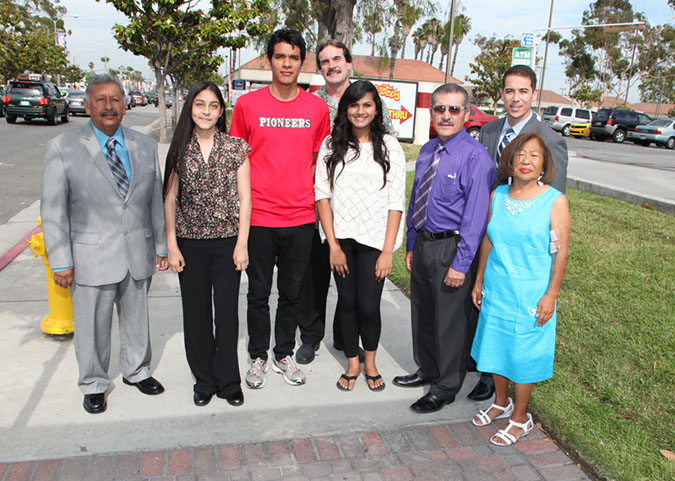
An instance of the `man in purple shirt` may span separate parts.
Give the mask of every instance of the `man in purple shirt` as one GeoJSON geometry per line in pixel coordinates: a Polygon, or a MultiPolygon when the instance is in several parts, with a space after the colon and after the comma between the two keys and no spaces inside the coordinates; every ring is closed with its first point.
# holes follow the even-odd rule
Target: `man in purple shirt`
{"type": "Polygon", "coordinates": [[[469,298],[475,275],[474,259],[486,228],[491,187],[495,179],[494,164],[486,149],[466,132],[464,125],[469,109],[468,93],[457,84],[444,84],[434,91],[431,102],[431,118],[439,137],[430,141],[422,147],[416,163],[415,176],[407,217],[406,265],[411,274],[411,310],[414,358],[419,368],[414,374],[394,377],[393,383],[408,388],[431,383],[429,392],[410,406],[412,410],[419,413],[435,412],[453,401],[462,384],[466,371],[468,323],[472,308],[469,298]]]}

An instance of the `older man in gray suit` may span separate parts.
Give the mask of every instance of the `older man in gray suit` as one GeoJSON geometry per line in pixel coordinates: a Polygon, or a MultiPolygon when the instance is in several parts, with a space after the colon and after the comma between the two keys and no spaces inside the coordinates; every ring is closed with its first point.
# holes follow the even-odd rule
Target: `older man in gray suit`
{"type": "MultiPolygon", "coordinates": [[[[519,65],[508,69],[502,77],[502,97],[507,114],[505,118],[498,119],[489,123],[482,127],[479,140],[487,149],[497,168],[501,152],[508,143],[522,133],[534,132],[540,135],[551,150],[555,166],[555,177],[550,185],[565,194],[566,188],[568,157],[567,146],[563,137],[544,124],[540,122],[531,110],[532,101],[539,95],[536,86],[536,74],[529,66],[519,65]]],[[[491,374],[483,373],[478,383],[468,395],[469,399],[476,400],[486,400],[494,394],[494,387],[491,374]]],[[[476,310],[472,320],[474,332],[478,316],[476,310]]],[[[468,342],[472,342],[474,336],[470,336],[468,342]]]]}
{"type": "Polygon", "coordinates": [[[79,386],[84,394],[83,408],[90,413],[104,412],[107,406],[105,395],[111,382],[107,372],[110,358],[110,335],[113,307],[117,306],[120,331],[120,364],[124,383],[136,387],[145,394],[160,394],[165,388],[151,376],[151,356],[147,294],[155,269],[166,270],[166,239],[163,212],[162,184],[155,140],[120,126],[125,110],[124,91],[119,80],[108,75],[93,76],[86,90],[84,105],[92,121],[83,127],[60,135],[48,143],[42,185],[41,213],[46,246],[51,267],[55,270],[55,283],[62,287],[71,286],[75,320],[75,351],[79,366],[79,386]]]}

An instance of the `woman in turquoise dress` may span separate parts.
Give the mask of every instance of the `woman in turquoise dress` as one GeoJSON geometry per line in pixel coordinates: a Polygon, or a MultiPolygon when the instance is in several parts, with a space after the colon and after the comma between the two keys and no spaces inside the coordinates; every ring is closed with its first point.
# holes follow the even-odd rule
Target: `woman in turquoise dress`
{"type": "Polygon", "coordinates": [[[481,410],[472,420],[476,426],[489,425],[494,419],[511,417],[508,426],[494,435],[490,441],[497,445],[511,445],[533,428],[528,406],[533,384],[551,378],[553,374],[556,322],[556,300],[566,267],[571,224],[566,196],[547,184],[554,178],[555,168],[550,150],[538,134],[528,133],[517,136],[502,152],[497,175],[503,179],[509,178],[509,185],[501,185],[492,193],[487,231],[480,246],[478,272],[472,294],[473,303],[481,311],[471,353],[480,371],[492,373],[495,386],[495,401],[486,411],[481,410]],[[507,396],[508,380],[515,383],[515,403],[507,396]]]}

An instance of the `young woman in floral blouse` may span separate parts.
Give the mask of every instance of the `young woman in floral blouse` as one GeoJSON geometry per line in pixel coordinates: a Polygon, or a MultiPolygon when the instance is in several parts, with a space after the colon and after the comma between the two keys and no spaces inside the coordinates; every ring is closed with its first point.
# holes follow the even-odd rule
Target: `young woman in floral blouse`
{"type": "Polygon", "coordinates": [[[244,403],[237,357],[238,323],[238,296],[241,272],[248,267],[248,240],[251,212],[250,167],[248,158],[249,146],[241,139],[226,134],[225,103],[218,87],[213,82],[203,81],[193,86],[188,93],[167,157],[164,184],[164,203],[168,248],[169,268],[179,274],[182,300],[185,346],[188,363],[195,379],[194,402],[198,407],[208,404],[214,394],[236,407],[244,403]]]}

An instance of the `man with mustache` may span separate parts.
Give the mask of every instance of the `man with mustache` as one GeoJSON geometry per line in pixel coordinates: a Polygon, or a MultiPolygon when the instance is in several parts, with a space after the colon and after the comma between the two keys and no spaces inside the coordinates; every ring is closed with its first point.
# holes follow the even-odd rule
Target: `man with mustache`
{"type": "Polygon", "coordinates": [[[439,138],[427,142],[420,151],[415,168],[415,176],[407,217],[406,266],[411,274],[410,289],[413,353],[418,369],[415,373],[395,377],[393,383],[402,387],[414,387],[430,384],[429,392],[409,407],[416,413],[428,413],[440,410],[444,405],[452,403],[461,387],[466,371],[468,324],[472,307],[469,299],[476,270],[474,259],[485,231],[488,215],[490,190],[495,179],[495,170],[492,160],[484,147],[466,132],[464,125],[469,109],[469,99],[466,90],[457,84],[444,84],[432,93],[430,114],[439,138]]]}
{"type": "MultiPolygon", "coordinates": [[[[317,222],[312,243],[310,262],[303,285],[303,312],[298,321],[302,343],[296,354],[296,362],[303,364],[312,363],[325,333],[326,315],[326,302],[330,281],[329,252],[327,246],[321,243],[317,222]]],[[[340,99],[350,84],[349,76],[352,66],[352,56],[346,45],[338,40],[330,39],[320,44],[316,51],[317,68],[326,82],[315,94],[329,106],[331,130],[334,123],[340,99]]],[[[343,350],[343,344],[339,319],[334,316],[333,327],[333,347],[339,350],[343,350]]],[[[390,116],[389,110],[385,109],[383,113],[384,128],[393,136],[397,135],[390,116]]],[[[364,357],[363,348],[359,348],[359,356],[362,361],[364,357]]]]}
{"type": "MultiPolygon", "coordinates": [[[[536,74],[529,66],[518,65],[510,68],[506,71],[502,79],[502,96],[507,114],[505,118],[496,119],[482,127],[480,134],[480,141],[487,149],[494,161],[495,167],[499,164],[500,153],[507,144],[522,133],[534,132],[540,135],[544,139],[551,151],[555,166],[555,177],[550,185],[565,194],[566,185],[568,158],[567,145],[563,137],[549,127],[538,120],[531,109],[532,102],[539,95],[536,86],[536,74]]],[[[468,398],[476,401],[489,399],[494,393],[494,386],[492,377],[490,373],[483,373],[473,390],[469,393],[468,398]]],[[[475,330],[479,311],[475,311],[474,315],[473,330],[475,330]]],[[[469,350],[473,339],[472,335],[468,346],[469,350]]]]}
{"type": "Polygon", "coordinates": [[[82,127],[60,135],[48,143],[42,183],[41,214],[46,247],[55,282],[60,287],[71,288],[74,309],[75,351],[79,366],[79,386],[84,395],[83,409],[92,414],[106,411],[106,395],[112,381],[107,372],[109,367],[113,306],[117,307],[120,336],[120,367],[124,384],[135,386],[144,394],[155,395],[164,392],[163,386],[151,376],[151,353],[147,294],[153,273],[168,268],[162,192],[162,180],[157,155],[157,143],[152,139],[120,125],[125,113],[124,90],[119,80],[109,75],[96,75],[91,78],[85,93],[84,106],[92,121],[82,127]]]}

